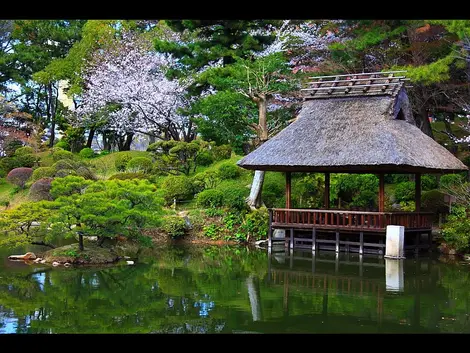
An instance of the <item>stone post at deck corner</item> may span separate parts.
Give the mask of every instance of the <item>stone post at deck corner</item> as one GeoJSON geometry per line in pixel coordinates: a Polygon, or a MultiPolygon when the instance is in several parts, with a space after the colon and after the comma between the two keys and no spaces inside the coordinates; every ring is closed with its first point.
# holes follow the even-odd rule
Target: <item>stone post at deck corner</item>
{"type": "Polygon", "coordinates": [[[386,241],[385,258],[394,259],[405,259],[404,252],[404,226],[388,225],[386,228],[386,241]]]}

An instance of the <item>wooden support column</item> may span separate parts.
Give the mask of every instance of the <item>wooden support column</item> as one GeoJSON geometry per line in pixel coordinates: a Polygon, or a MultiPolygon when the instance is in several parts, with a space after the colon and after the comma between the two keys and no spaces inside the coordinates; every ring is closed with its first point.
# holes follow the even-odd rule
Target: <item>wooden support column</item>
{"type": "Polygon", "coordinates": [[[286,199],[286,208],[289,209],[291,208],[291,172],[287,172],[285,173],[286,177],[285,193],[286,199]]]}
{"type": "Polygon", "coordinates": [[[415,176],[415,212],[420,212],[421,202],[421,175],[420,173],[416,173],[415,176]]]}
{"type": "Polygon", "coordinates": [[[324,201],[325,209],[329,209],[330,207],[330,173],[325,173],[325,186],[324,197],[324,201]]]}
{"type": "MultiPolygon", "coordinates": [[[[385,174],[381,173],[379,175],[379,212],[384,212],[385,195],[384,188],[384,175],[385,174]]],[[[379,218],[382,219],[382,217],[379,218]]]]}

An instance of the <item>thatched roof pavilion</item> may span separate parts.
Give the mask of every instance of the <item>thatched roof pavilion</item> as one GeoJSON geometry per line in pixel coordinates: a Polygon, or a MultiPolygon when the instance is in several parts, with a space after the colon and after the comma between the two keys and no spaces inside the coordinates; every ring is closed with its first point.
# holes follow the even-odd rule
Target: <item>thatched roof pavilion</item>
{"type": "Polygon", "coordinates": [[[403,79],[384,77],[374,79],[369,76],[366,82],[371,82],[368,87],[358,81],[350,79],[314,83],[314,88],[305,89],[305,101],[298,117],[294,122],[240,161],[238,165],[247,169],[273,171],[388,173],[449,173],[467,170],[466,166],[445,148],[421,131],[414,120],[403,79]]]}
{"type": "MultiPolygon", "coordinates": [[[[293,228],[305,228],[322,229],[373,231],[385,232],[385,225],[402,225],[414,232],[427,231],[430,235],[432,223],[431,214],[420,213],[421,173],[451,173],[469,170],[466,166],[445,148],[421,131],[414,120],[405,85],[406,77],[397,75],[404,71],[385,72],[315,77],[308,88],[303,89],[304,103],[297,119],[283,130],[238,162],[239,166],[250,170],[273,171],[282,171],[286,173],[286,208],[270,210],[270,226],[290,229],[293,243],[293,228]],[[330,173],[375,173],[379,175],[378,212],[329,211],[329,195],[330,173]],[[325,210],[295,210],[291,208],[291,172],[325,172],[325,210]],[[384,213],[384,177],[385,173],[415,173],[415,212],[384,213]]],[[[337,235],[336,248],[340,244],[337,235]]]]}

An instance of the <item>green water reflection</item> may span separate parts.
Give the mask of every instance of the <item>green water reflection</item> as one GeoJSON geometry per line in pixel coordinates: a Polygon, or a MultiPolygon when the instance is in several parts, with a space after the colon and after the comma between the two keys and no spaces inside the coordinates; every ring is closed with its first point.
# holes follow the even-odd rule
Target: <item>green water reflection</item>
{"type": "Polygon", "coordinates": [[[445,263],[432,257],[409,258],[398,265],[389,263],[381,257],[350,255],[321,252],[312,257],[310,252],[275,252],[268,254],[267,250],[241,247],[195,246],[165,246],[141,255],[134,266],[125,265],[102,268],[53,268],[42,265],[27,265],[6,260],[12,250],[0,249],[0,333],[275,333],[364,333],[387,332],[399,333],[470,332],[469,318],[470,268],[464,263],[445,263]]]}

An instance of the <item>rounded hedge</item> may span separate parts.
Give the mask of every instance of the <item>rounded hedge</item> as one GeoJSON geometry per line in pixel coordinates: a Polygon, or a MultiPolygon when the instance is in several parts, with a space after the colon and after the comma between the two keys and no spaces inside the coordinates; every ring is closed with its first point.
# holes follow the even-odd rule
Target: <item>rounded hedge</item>
{"type": "Polygon", "coordinates": [[[144,157],[133,157],[127,164],[126,170],[132,172],[141,171],[145,173],[149,173],[152,171],[153,165],[152,161],[150,158],[144,157]]]}
{"type": "Polygon", "coordinates": [[[240,168],[235,165],[231,163],[224,163],[218,167],[218,170],[220,179],[224,180],[229,179],[234,179],[240,176],[240,168]]]}
{"type": "Polygon", "coordinates": [[[58,150],[53,152],[52,157],[53,161],[56,162],[60,160],[65,160],[65,159],[69,160],[73,160],[75,157],[72,152],[64,150],[58,150]]]}
{"type": "Polygon", "coordinates": [[[194,190],[192,179],[184,175],[178,176],[169,176],[162,182],[163,195],[166,205],[169,205],[173,203],[174,199],[178,201],[185,200],[189,200],[193,198],[194,190]]]}
{"type": "Polygon", "coordinates": [[[36,181],[31,185],[29,193],[30,198],[35,201],[46,200],[52,200],[52,197],[50,193],[51,188],[51,184],[54,178],[50,178],[46,177],[47,178],[42,178],[36,181]]]}
{"type": "Polygon", "coordinates": [[[16,156],[20,156],[24,155],[33,154],[34,152],[33,148],[29,146],[23,146],[25,147],[21,147],[17,149],[16,148],[14,155],[16,156]]]}
{"type": "Polygon", "coordinates": [[[123,172],[126,170],[127,164],[132,158],[132,156],[127,153],[121,153],[116,156],[115,163],[116,170],[123,172]]]}
{"type": "Polygon", "coordinates": [[[95,153],[93,149],[86,147],[88,148],[83,148],[79,153],[80,157],[84,158],[85,159],[90,159],[94,157],[95,155],[95,153]]]}
{"type": "Polygon", "coordinates": [[[248,188],[239,187],[234,188],[228,188],[221,190],[223,197],[223,203],[222,201],[223,206],[228,207],[229,209],[242,211],[247,208],[246,197],[248,192],[248,188]]]}
{"type": "Polygon", "coordinates": [[[196,161],[197,165],[204,166],[208,166],[214,162],[214,158],[212,154],[208,151],[203,151],[197,156],[196,161]]]}
{"type": "Polygon", "coordinates": [[[220,191],[215,189],[208,189],[201,192],[197,195],[197,203],[198,205],[203,207],[210,208],[219,207],[223,205],[224,194],[220,191]]]}
{"type": "Polygon", "coordinates": [[[7,181],[23,189],[28,179],[32,176],[33,170],[34,169],[30,168],[20,167],[21,168],[16,168],[11,170],[8,174],[6,178],[7,181]]]}
{"type": "Polygon", "coordinates": [[[33,182],[42,178],[53,177],[55,173],[55,169],[51,167],[37,167],[33,172],[32,177],[33,182]]]}
{"type": "Polygon", "coordinates": [[[70,146],[68,142],[64,140],[60,140],[60,141],[56,143],[54,147],[63,149],[64,150],[70,150],[70,146]]]}

